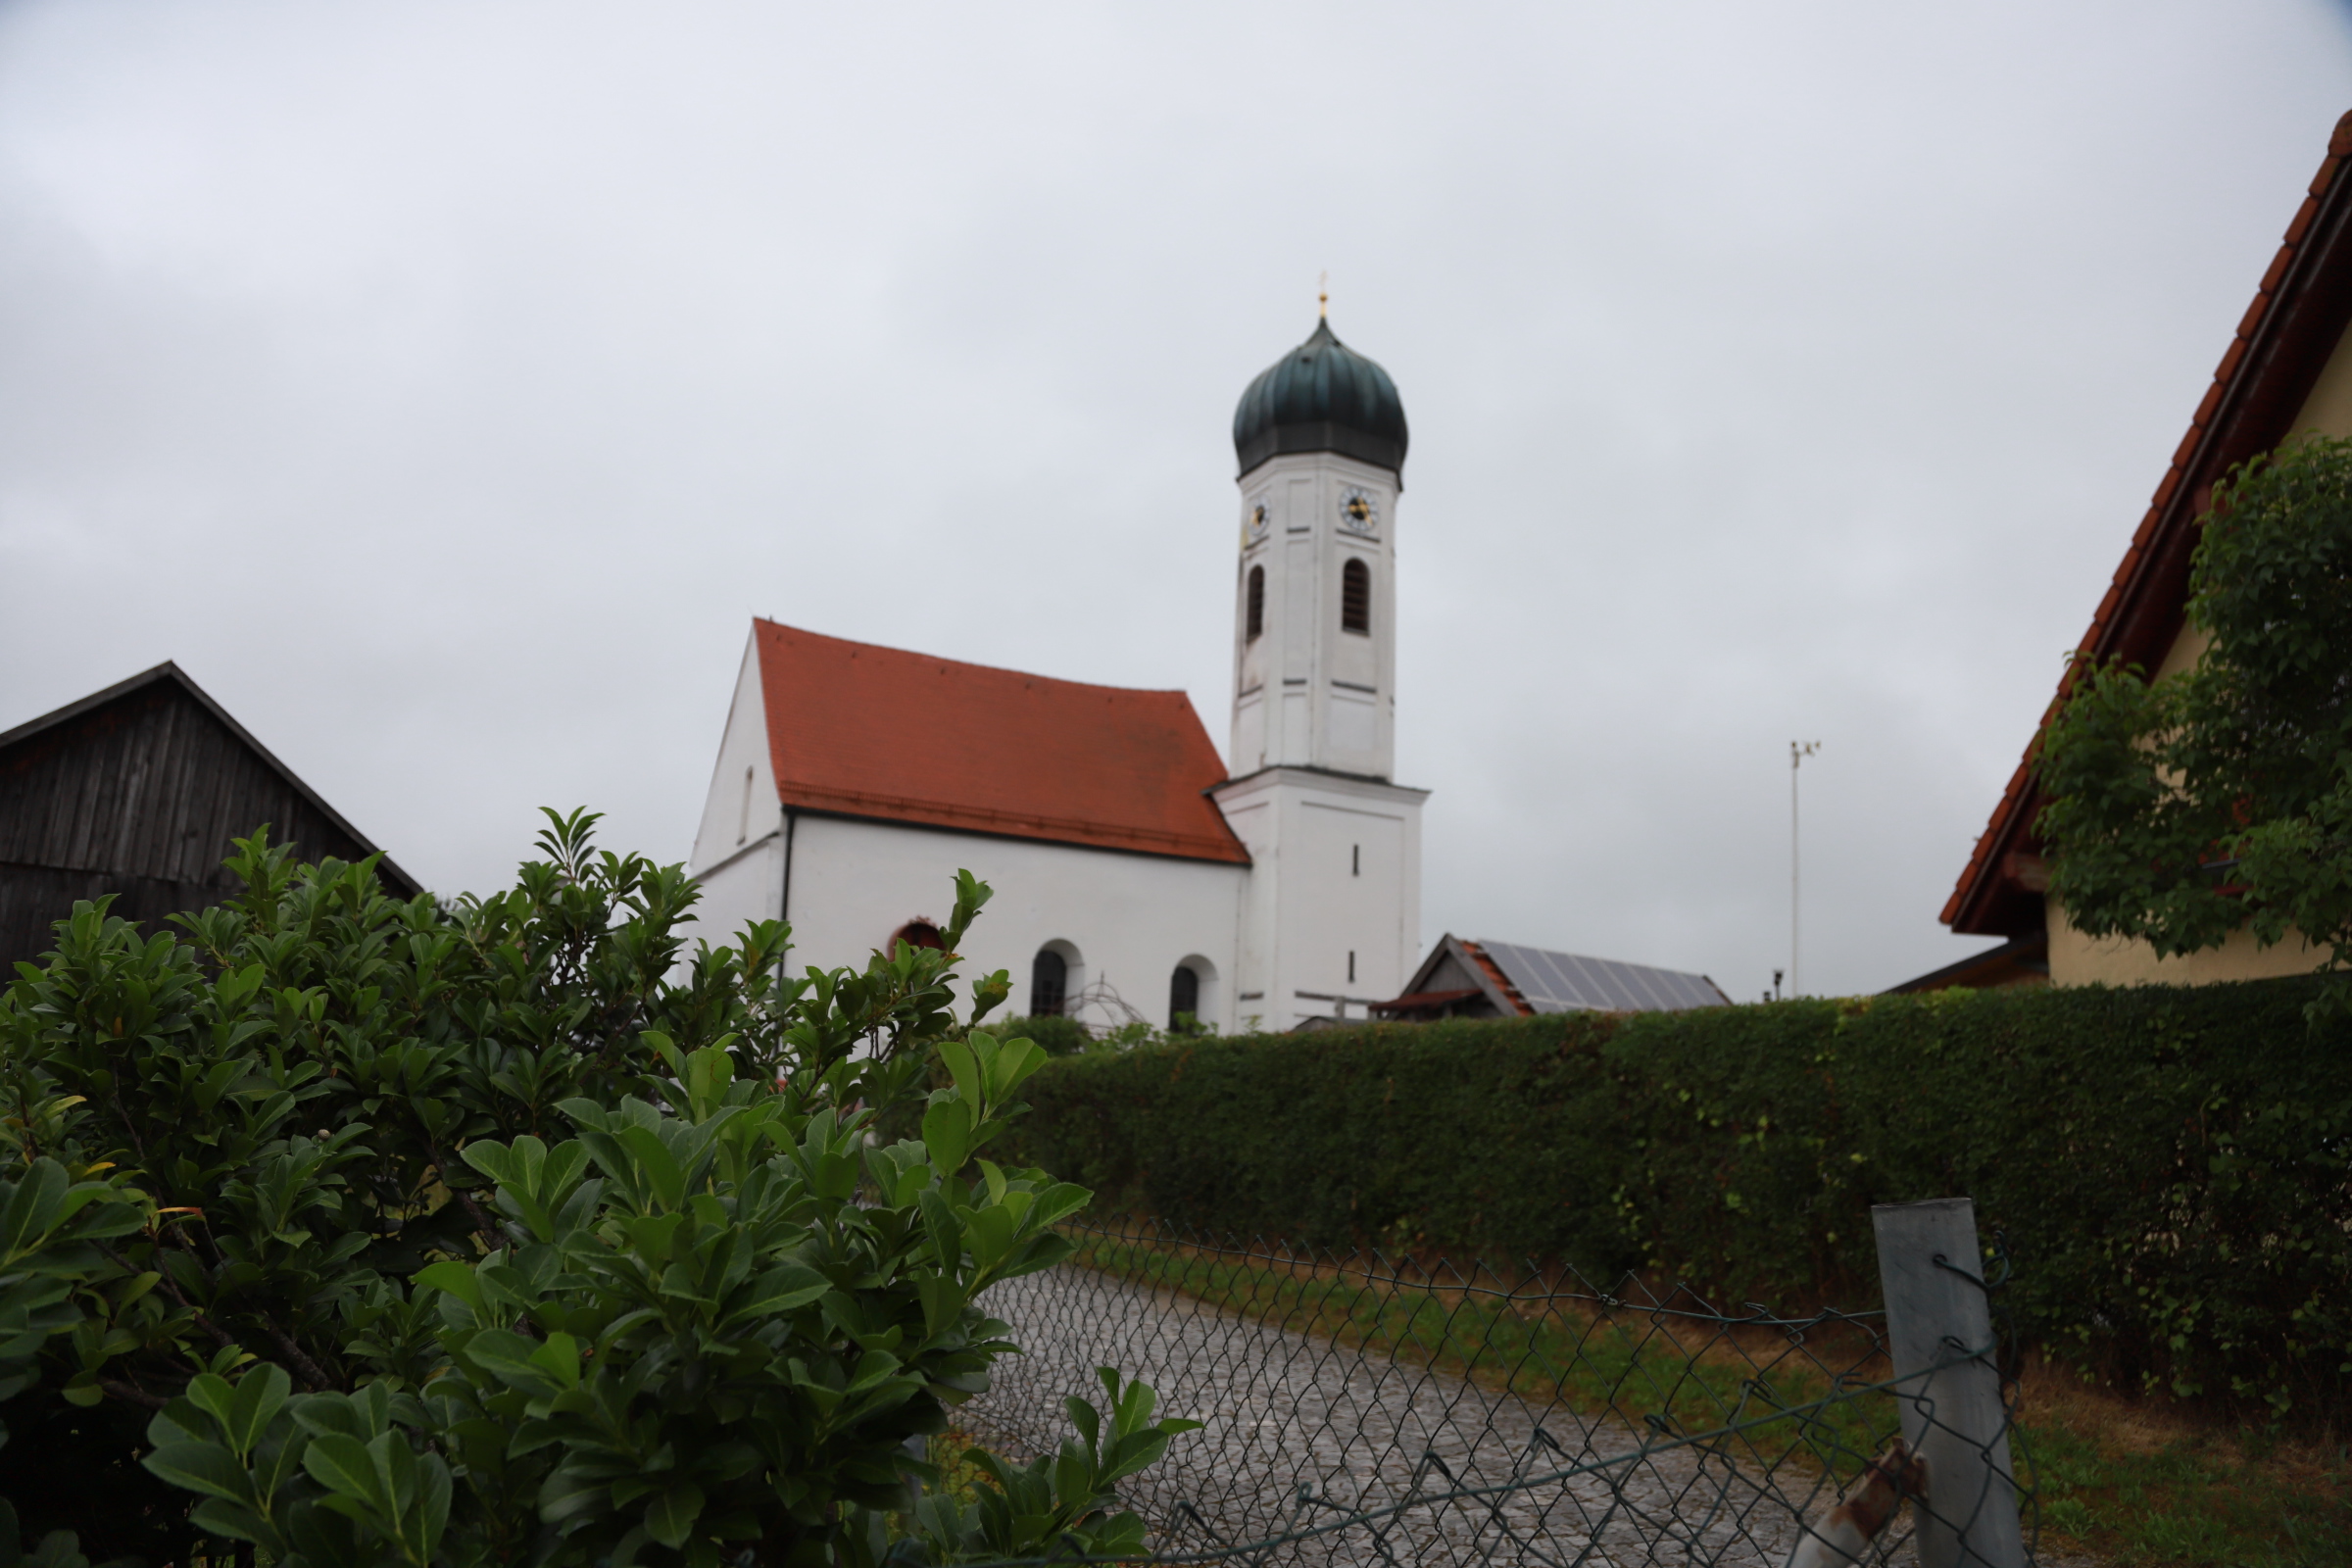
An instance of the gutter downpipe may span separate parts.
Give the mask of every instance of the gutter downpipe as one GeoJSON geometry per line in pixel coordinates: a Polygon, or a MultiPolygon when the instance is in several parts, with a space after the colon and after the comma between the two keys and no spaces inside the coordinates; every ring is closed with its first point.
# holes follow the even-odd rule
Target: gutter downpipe
{"type": "Polygon", "coordinates": [[[789,924],[789,901],[795,829],[797,824],[797,812],[787,806],[784,812],[785,822],[783,852],[783,862],[777,918],[789,924]]]}

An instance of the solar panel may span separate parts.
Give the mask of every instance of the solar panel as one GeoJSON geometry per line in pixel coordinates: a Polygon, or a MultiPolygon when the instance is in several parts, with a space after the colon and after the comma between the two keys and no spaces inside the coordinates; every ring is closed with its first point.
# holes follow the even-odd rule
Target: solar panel
{"type": "Polygon", "coordinates": [[[1728,1000],[1702,975],[1481,940],[1478,946],[1493,959],[1532,1007],[1542,1014],[1585,1010],[1627,1011],[1673,1010],[1724,1004],[1728,1000]]]}

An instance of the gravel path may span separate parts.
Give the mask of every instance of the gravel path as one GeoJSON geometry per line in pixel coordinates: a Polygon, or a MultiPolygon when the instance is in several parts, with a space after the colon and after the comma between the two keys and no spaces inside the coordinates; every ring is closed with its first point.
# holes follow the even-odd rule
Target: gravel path
{"type": "Polygon", "coordinates": [[[1162,1531],[1162,1550],[1178,1552],[1261,1540],[1460,1486],[1489,1487],[1612,1458],[1619,1464],[1495,1497],[1417,1501],[1385,1518],[1236,1560],[1272,1563],[1723,1565],[1783,1568],[1795,1542],[1797,1509],[1819,1507],[1808,1481],[1789,1478],[1795,1499],[1780,1494],[1758,1469],[1686,1447],[1642,1456],[1636,1435],[1617,1424],[1589,1422],[1565,1407],[1494,1393],[1461,1379],[1221,1311],[1196,1299],[1067,1264],[994,1288],[982,1305],[1009,1323],[1027,1354],[998,1363],[995,1388],[962,1414],[974,1435],[1016,1454],[1047,1450],[1071,1430],[1060,1401],[1071,1393],[1102,1396],[1093,1369],[1108,1364],[1159,1391],[1159,1414],[1203,1420],[1204,1429],[1176,1439],[1165,1461],[1124,1488],[1128,1502],[1162,1531]]]}

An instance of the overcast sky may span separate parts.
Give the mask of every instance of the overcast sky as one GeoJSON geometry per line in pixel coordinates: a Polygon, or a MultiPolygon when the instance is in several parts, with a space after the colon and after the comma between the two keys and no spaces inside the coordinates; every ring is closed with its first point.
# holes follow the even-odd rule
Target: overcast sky
{"type": "Polygon", "coordinates": [[[1424,928],[1702,971],[1744,998],[1788,961],[1789,740],[1824,743],[1804,773],[1805,989],[1874,991],[1972,951],[1936,918],[2352,95],[2352,24],[2319,0],[2213,4],[920,7],[68,4],[0,8],[0,728],[172,658],[361,828],[439,891],[497,887],[527,848],[539,803],[603,808],[610,845],[686,857],[750,618],[1111,685],[1186,688],[1221,750],[1229,737],[1234,402],[1250,377],[1312,329],[1317,273],[1330,271],[1334,329],[1396,378],[1413,427],[1399,533],[1398,777],[1427,788],[1424,928]]]}

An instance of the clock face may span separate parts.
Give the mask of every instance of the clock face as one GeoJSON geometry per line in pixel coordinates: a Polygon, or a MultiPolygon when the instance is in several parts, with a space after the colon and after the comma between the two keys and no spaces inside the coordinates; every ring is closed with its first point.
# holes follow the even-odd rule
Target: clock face
{"type": "Polygon", "coordinates": [[[1367,534],[1373,531],[1378,522],[1376,498],[1361,489],[1350,488],[1344,493],[1340,505],[1342,528],[1353,533],[1367,534]]]}
{"type": "Polygon", "coordinates": [[[1245,521],[1244,536],[1245,547],[1263,541],[1270,529],[1270,512],[1266,503],[1261,500],[1251,503],[1245,521]]]}

